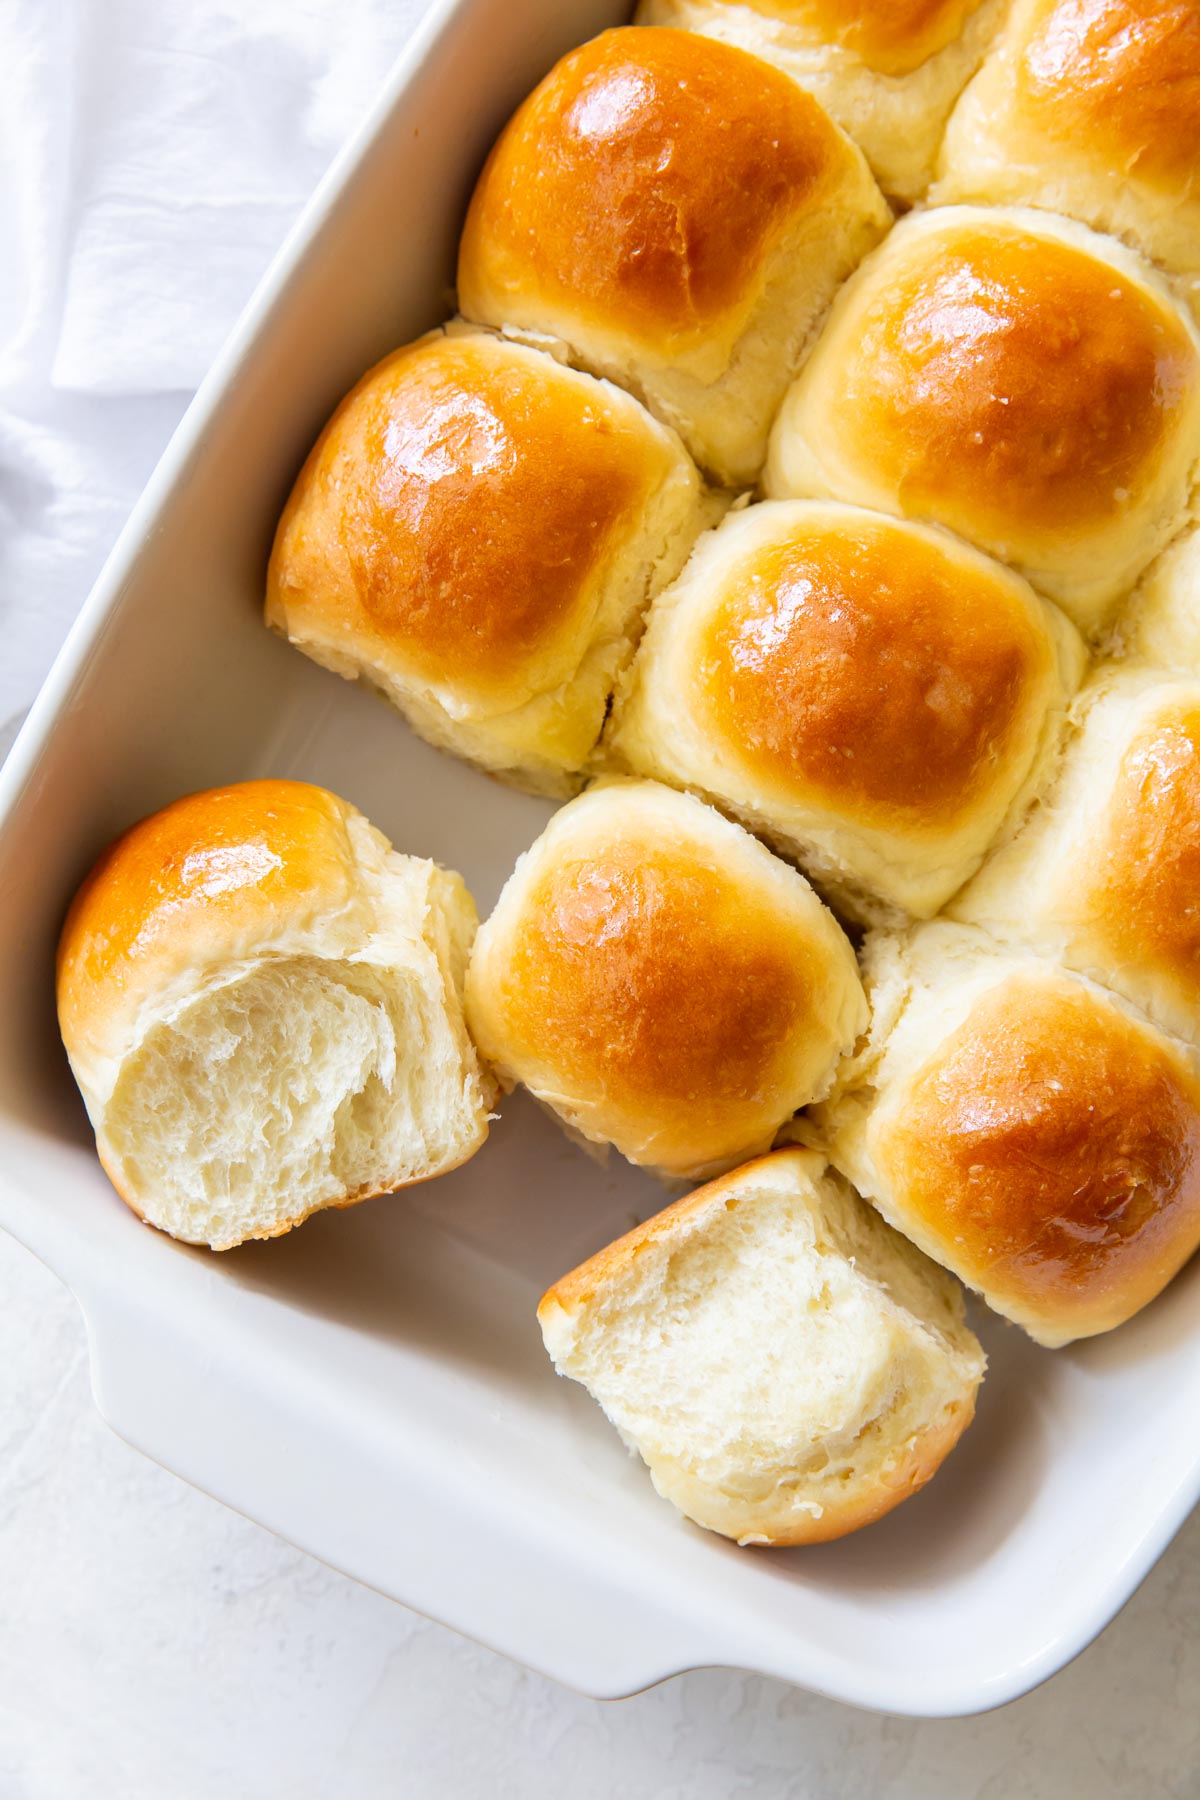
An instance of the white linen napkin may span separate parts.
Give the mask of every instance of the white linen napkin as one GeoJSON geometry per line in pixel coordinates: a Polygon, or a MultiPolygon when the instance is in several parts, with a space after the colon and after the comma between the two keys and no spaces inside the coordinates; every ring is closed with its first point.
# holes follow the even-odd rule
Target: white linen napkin
{"type": "Polygon", "coordinates": [[[0,63],[6,90],[0,113],[0,755],[5,750],[106,554],[195,387],[333,152],[356,122],[429,0],[0,0],[0,63]]]}

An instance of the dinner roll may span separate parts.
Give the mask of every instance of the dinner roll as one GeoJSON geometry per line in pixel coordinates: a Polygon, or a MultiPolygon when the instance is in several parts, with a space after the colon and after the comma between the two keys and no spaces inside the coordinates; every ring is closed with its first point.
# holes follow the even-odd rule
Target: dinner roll
{"type": "Polygon", "coordinates": [[[900,937],[877,936],[863,958],[873,1019],[870,1036],[811,1125],[838,1168],[906,1235],[1044,1345],[1056,1347],[1124,1323],[1162,1290],[1200,1243],[1200,1089],[1195,1056],[1110,992],[1023,951],[998,948],[985,934],[939,920],[900,937]]]}
{"type": "Polygon", "coordinates": [[[905,220],[843,290],[806,368],[788,396],[774,431],[766,484],[772,496],[830,496],[945,525],[1015,566],[1086,629],[1094,629],[1183,522],[1200,448],[1200,343],[1194,325],[1148,267],[1118,243],[1048,214],[962,207],[920,213],[905,220]]]}
{"type": "Polygon", "coordinates": [[[293,781],[261,780],[187,796],[133,827],[104,853],[79,891],[63,928],[58,957],[58,1010],[63,1041],[95,1130],[100,1159],[122,1198],[143,1219],[178,1238],[217,1249],[283,1233],[323,1207],[347,1205],[443,1173],[471,1157],[485,1139],[496,1086],[478,1061],[462,1020],[462,982],[477,915],[461,877],[422,859],[400,855],[353,807],[320,788],[293,781]]]}
{"type": "Polygon", "coordinates": [[[863,149],[884,191],[906,204],[922,197],[932,177],[937,149],[954,101],[980,62],[1002,18],[1008,0],[643,0],[637,16],[641,24],[684,27],[744,48],[777,65],[814,96],[863,149]]]}
{"type": "Polygon", "coordinates": [[[1101,675],[1081,697],[1080,715],[1059,772],[1020,832],[991,858],[951,908],[955,917],[982,924],[994,935],[1032,945],[1124,994],[1175,1034],[1200,1043],[1200,677],[1166,679],[1157,673],[1128,669],[1101,675]]]}
{"type": "Polygon", "coordinates": [[[749,484],[762,468],[771,418],[835,289],[890,224],[890,215],[860,152],[812,99],[764,61],[685,32],[623,29],[605,33],[565,57],[514,116],[492,152],[472,199],[459,253],[458,294],[462,312],[473,320],[558,341],[584,365],[627,386],[682,437],[702,465],[728,485],[749,484]]]}
{"type": "Polygon", "coordinates": [[[1200,675],[1200,527],[1194,525],[1186,529],[1151,565],[1117,618],[1112,644],[1113,653],[1166,669],[1200,675]]]}
{"type": "Polygon", "coordinates": [[[575,1134],[671,1176],[694,1177],[719,1171],[768,1146],[779,1126],[829,1085],[835,1063],[865,1026],[866,1010],[853,953],[840,928],[801,875],[699,800],[648,781],[599,784],[558,812],[518,864],[475,942],[467,979],[467,1016],[476,1044],[507,1085],[520,1081],[575,1134]]]}
{"type": "Polygon", "coordinates": [[[268,577],[267,622],[319,663],[378,688],[430,740],[522,786],[553,795],[571,792],[598,737],[615,678],[629,655],[648,595],[679,568],[708,511],[697,472],[677,438],[628,395],[535,351],[477,330],[433,333],[386,358],[362,380],[334,413],[297,480],[278,529],[268,577]]]}
{"type": "Polygon", "coordinates": [[[883,1221],[816,1154],[794,1147],[760,1158],[680,1200],[564,1277],[542,1298],[538,1314],[548,1351],[560,1372],[582,1383],[648,1466],[657,1491],[697,1524],[747,1544],[790,1546],[834,1539],[882,1517],[928,1482],[971,1421],[986,1359],[965,1321],[961,1290],[883,1221]]]}
{"type": "Polygon", "coordinates": [[[1082,677],[1085,653],[1073,626],[1019,577],[938,529],[828,502],[767,502],[736,514],[701,540],[682,576],[657,599],[609,740],[609,754],[635,771],[702,791],[795,858],[849,916],[870,921],[897,909],[928,917],[973,872],[1006,817],[1048,760],[1068,696],[1082,677]]]}
{"type": "Polygon", "coordinates": [[[943,144],[935,201],[977,200],[989,204],[1025,203],[1046,207],[1124,237],[1182,280],[1194,303],[1200,296],[1200,9],[1194,0],[1017,0],[1001,37],[953,115],[943,144]]]}

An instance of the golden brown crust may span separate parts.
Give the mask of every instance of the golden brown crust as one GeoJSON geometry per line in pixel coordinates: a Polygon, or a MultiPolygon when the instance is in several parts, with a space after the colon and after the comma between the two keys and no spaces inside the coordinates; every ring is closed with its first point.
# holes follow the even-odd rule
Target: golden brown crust
{"type": "Polygon", "coordinates": [[[949,1409],[944,1424],[938,1429],[927,1429],[913,1440],[907,1454],[878,1486],[854,1500],[841,1505],[823,1500],[821,1515],[791,1514],[786,1525],[755,1532],[751,1546],[772,1549],[799,1547],[835,1541],[880,1520],[919,1491],[934,1477],[975,1416],[975,1393],[971,1392],[957,1405],[949,1409]]]}
{"type": "Polygon", "coordinates": [[[587,853],[563,851],[539,877],[527,897],[508,952],[503,988],[494,1001],[502,1016],[506,1060],[518,1067],[552,1056],[556,1082],[568,1093],[601,1095],[609,1121],[626,1120],[628,1132],[683,1139],[716,1118],[730,1144],[761,1139],[766,1120],[787,1116],[796,1040],[827,1032],[829,1022],[817,1014],[829,980],[820,949],[760,889],[724,872],[713,856],[637,838],[598,844],[587,853]]]}
{"type": "Polygon", "coordinates": [[[752,1183],[756,1171],[772,1169],[779,1151],[754,1158],[737,1168],[698,1187],[607,1245],[547,1289],[538,1304],[538,1315],[555,1308],[572,1315],[592,1302],[601,1288],[620,1271],[632,1264],[645,1249],[664,1236],[673,1236],[685,1223],[709,1211],[725,1206],[730,1197],[738,1195],[752,1183]]]}
{"type": "Polygon", "coordinates": [[[59,940],[57,975],[60,1027],[69,1055],[88,1034],[91,1020],[109,1012],[125,989],[138,987],[140,968],[153,967],[171,944],[186,943],[198,964],[209,939],[231,943],[242,929],[258,939],[267,934],[273,917],[281,926],[307,911],[335,910],[350,898],[353,860],[346,830],[347,807],[328,791],[299,781],[263,780],[188,795],[132,827],[101,855],[73,901],[59,940]]]}
{"type": "Polygon", "coordinates": [[[817,103],[777,70],[740,50],[690,33],[641,27],[609,31],[566,56],[520,108],[494,147],[471,202],[459,258],[459,300],[466,316],[493,316],[483,297],[536,290],[549,305],[673,353],[704,339],[715,323],[743,310],[748,290],[789,219],[813,203],[844,165],[850,151],[817,103]]]}
{"type": "Polygon", "coordinates": [[[1046,675],[1051,649],[1011,579],[982,565],[965,567],[961,554],[881,520],[858,519],[815,529],[759,551],[708,622],[699,658],[699,689],[717,732],[739,746],[739,757],[800,800],[816,798],[879,828],[946,831],[968,814],[1025,731],[1030,690],[1046,675]]]}
{"type": "Polygon", "coordinates": [[[871,70],[891,77],[909,74],[956,39],[982,0],[729,0],[775,19],[808,28],[857,56],[871,70]]]}
{"type": "Polygon", "coordinates": [[[1180,1268],[1200,1240],[1200,1086],[1174,1047],[1077,983],[1021,975],[986,993],[908,1086],[876,1149],[909,1224],[920,1225],[922,1242],[941,1242],[955,1271],[1021,1322],[1061,1337],[1109,1329],[1146,1304],[1180,1268]]]}
{"type": "Polygon", "coordinates": [[[919,239],[919,252],[865,308],[838,404],[841,430],[871,446],[876,465],[910,513],[926,512],[984,538],[1001,539],[1016,525],[1023,533],[1101,527],[1116,518],[1157,469],[1162,444],[1181,418],[1196,381],[1196,354],[1182,322],[1127,275],[1070,245],[1008,225],[962,226],[941,240],[919,239]]]}
{"type": "MultiPolygon", "coordinates": [[[[727,1517],[716,1516],[717,1496],[699,1483],[694,1514],[690,1505],[684,1507],[708,1529],[770,1549],[830,1542],[876,1521],[921,1489],[934,1475],[974,1417],[975,1391],[969,1388],[958,1403],[948,1408],[942,1424],[922,1431],[907,1445],[906,1452],[875,1487],[842,1502],[823,1490],[819,1511],[798,1510],[783,1498],[775,1521],[761,1502],[726,1500],[727,1517]]],[[[707,1214],[736,1206],[760,1174],[769,1181],[781,1157],[807,1156],[804,1152],[776,1150],[696,1189],[608,1245],[547,1289],[538,1305],[538,1317],[545,1325],[557,1311],[573,1318],[596,1304],[606,1287],[626,1274],[637,1259],[661,1239],[672,1240],[707,1214]]],[[[668,1496],[680,1505],[688,1498],[686,1478],[680,1487],[669,1483],[668,1496]]]]}
{"type": "Polygon", "coordinates": [[[1105,818],[1104,829],[1081,876],[1078,905],[1081,916],[1093,922],[1098,938],[1115,964],[1164,971],[1193,1002],[1200,1003],[1200,708],[1184,703],[1159,711],[1152,724],[1138,734],[1125,755],[1105,818]]]}
{"type": "Polygon", "coordinates": [[[597,577],[624,539],[638,530],[647,502],[670,470],[670,445],[626,406],[608,403],[604,388],[561,370],[550,360],[482,336],[432,336],[392,354],[368,373],[337,409],[305,464],[278,529],[269,576],[268,616],[294,634],[365,651],[373,661],[494,706],[516,705],[570,677],[584,652],[597,605],[597,577]]]}
{"type": "Polygon", "coordinates": [[[1018,92],[1047,135],[1069,146],[1083,145],[1106,166],[1115,182],[1124,176],[1187,198],[1200,177],[1200,15],[1194,0],[1044,0],[1017,63],[1018,92]]]}

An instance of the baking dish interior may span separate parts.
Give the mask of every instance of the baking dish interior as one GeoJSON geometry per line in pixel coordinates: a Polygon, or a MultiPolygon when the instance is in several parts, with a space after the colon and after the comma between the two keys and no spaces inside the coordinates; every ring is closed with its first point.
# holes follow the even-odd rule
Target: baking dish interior
{"type": "Polygon", "coordinates": [[[865,1704],[921,1712],[965,1711],[1006,1698],[1066,1660],[1115,1610],[1196,1497],[1200,1392],[1197,1267],[1120,1334],[1050,1355],[994,1320],[978,1320],[992,1361],[976,1423],[928,1492],[858,1538],[808,1552],[743,1552],[678,1520],[581,1390],[557,1380],[542,1350],[533,1310],[543,1286],[671,1196],[623,1163],[589,1160],[528,1102],[514,1096],[483,1152],[465,1168],[428,1187],[314,1220],[288,1238],[215,1257],[179,1246],[139,1224],[107,1187],[56,1035],[52,987],[54,940],[73,886],[103,843],[130,821],[186,790],[266,774],[315,779],[351,799],[402,848],[460,868],[486,914],[511,866],[551,811],[422,744],[379,701],[318,669],[263,630],[259,606],[273,522],[311,439],[338,396],[376,357],[444,318],[464,197],[499,121],[561,50],[625,14],[621,6],[553,0],[475,0],[446,9],[367,135],[336,174],[185,424],[52,677],[6,773],[0,844],[0,1217],[76,1287],[93,1328],[99,1398],[123,1431],[196,1481],[355,1574],[594,1692],[622,1692],[692,1661],[745,1662],[865,1704]],[[444,1490],[454,1541],[382,1542],[419,1479],[444,1490]],[[299,1456],[288,1419],[331,1465],[329,1509],[289,1497],[288,1457],[299,1456]],[[253,1420],[254,1454],[239,1438],[218,1468],[209,1454],[224,1418],[253,1420]],[[157,1349],[194,1373],[151,1398],[157,1349]],[[346,1532],[348,1494],[372,1488],[357,1535],[346,1532]]]}

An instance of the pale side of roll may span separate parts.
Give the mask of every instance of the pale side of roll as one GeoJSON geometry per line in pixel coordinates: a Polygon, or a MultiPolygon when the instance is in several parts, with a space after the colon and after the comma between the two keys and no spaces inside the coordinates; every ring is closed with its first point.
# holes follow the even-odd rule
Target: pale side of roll
{"type": "Polygon", "coordinates": [[[496,1087],[471,1046],[463,1018],[462,984],[477,914],[461,877],[420,858],[400,855],[353,807],[322,789],[298,782],[265,780],[189,795],[133,827],[102,855],[75,899],[61,936],[57,976],[59,1027],[94,1128],[99,1155],[120,1196],[146,1221],[182,1240],[218,1249],[283,1233],[323,1207],[342,1206],[441,1174],[469,1159],[485,1140],[496,1087]]]}
{"type": "Polygon", "coordinates": [[[949,908],[950,916],[981,925],[994,936],[1029,945],[1127,996],[1173,1034],[1200,1044],[1200,677],[1171,677],[1132,665],[1100,667],[1078,698],[1073,725],[1057,770],[1021,829],[993,855],[949,908]]]}
{"type": "Polygon", "coordinates": [[[680,1200],[564,1277],[542,1299],[538,1314],[548,1351],[560,1372],[586,1386],[628,1445],[645,1460],[657,1491],[693,1522],[745,1544],[788,1546],[828,1541],[879,1519],[929,1481],[971,1421],[986,1359],[966,1324],[959,1286],[891,1229],[814,1153],[792,1147],[758,1159],[680,1200]]]}
{"type": "Polygon", "coordinates": [[[1137,661],[1163,670],[1200,676],[1200,525],[1190,524],[1149,567],[1134,591],[1118,613],[1108,646],[1113,656],[1137,661]]]}

